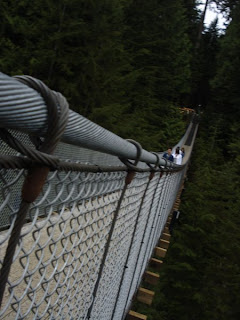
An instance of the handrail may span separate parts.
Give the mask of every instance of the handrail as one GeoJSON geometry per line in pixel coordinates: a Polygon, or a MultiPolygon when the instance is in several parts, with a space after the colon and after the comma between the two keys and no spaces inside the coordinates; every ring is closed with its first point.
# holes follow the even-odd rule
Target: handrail
{"type": "MultiPolygon", "coordinates": [[[[0,72],[0,128],[14,129],[31,134],[42,136],[46,132],[47,114],[47,107],[42,97],[36,91],[20,82],[15,77],[10,77],[0,72]]],[[[69,110],[69,119],[64,133],[62,137],[62,141],[67,143],[102,152],[122,158],[136,160],[137,156],[137,151],[135,146],[131,143],[123,139],[115,134],[92,122],[76,112],[69,110]]],[[[156,164],[156,155],[148,151],[143,149],[139,161],[151,164],[156,164]]],[[[161,159],[159,165],[174,168],[179,166],[161,159]]]]}

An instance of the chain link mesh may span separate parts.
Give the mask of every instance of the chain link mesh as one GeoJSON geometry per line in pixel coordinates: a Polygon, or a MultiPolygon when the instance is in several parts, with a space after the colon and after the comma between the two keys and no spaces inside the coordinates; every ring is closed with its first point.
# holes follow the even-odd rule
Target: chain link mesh
{"type": "MultiPolygon", "coordinates": [[[[140,283],[142,275],[147,265],[153,249],[160,235],[172,206],[182,178],[182,171],[170,174],[166,172],[161,175],[158,171],[150,181],[150,172],[136,173],[134,179],[127,187],[121,204],[108,249],[107,242],[109,233],[125,184],[126,172],[100,172],[96,173],[71,171],[67,172],[55,170],[49,173],[47,180],[41,193],[31,205],[20,238],[14,257],[0,312],[0,319],[53,319],[57,320],[80,319],[106,320],[111,319],[123,319],[131,303],[132,297],[140,283]],[[107,251],[96,295],[93,294],[100,272],[100,266],[107,251]]],[[[0,228],[0,265],[2,265],[8,242],[21,200],[21,189],[27,170],[11,169],[0,169],[0,228]]],[[[69,159],[94,164],[120,165],[120,160],[116,157],[75,147],[61,142],[57,148],[56,155],[65,160],[69,159]]],[[[17,153],[1,141],[1,154],[17,155],[17,153]]],[[[27,134],[18,134],[13,131],[24,143],[33,146],[32,141],[27,134]]]]}
{"type": "Polygon", "coordinates": [[[143,149],[138,142],[131,140],[127,141],[70,110],[64,97],[48,88],[40,81],[28,76],[12,78],[0,73],[0,161],[0,298],[1,302],[0,319],[15,320],[86,320],[123,320],[129,309],[144,272],[170,213],[185,173],[197,130],[198,118],[194,117],[178,145],[183,145],[188,137],[183,166],[178,166],[161,158],[162,152],[156,154],[143,149]]]}

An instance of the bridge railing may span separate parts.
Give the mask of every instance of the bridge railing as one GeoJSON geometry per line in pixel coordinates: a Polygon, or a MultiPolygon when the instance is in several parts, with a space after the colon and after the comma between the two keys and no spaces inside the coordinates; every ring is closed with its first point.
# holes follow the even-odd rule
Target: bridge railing
{"type": "Polygon", "coordinates": [[[179,144],[183,145],[188,140],[189,151],[184,166],[178,166],[161,158],[162,153],[152,153],[142,149],[139,143],[132,140],[127,141],[104,129],[78,114],[68,109],[67,102],[60,94],[50,90],[41,82],[30,77],[21,77],[13,78],[0,73],[0,248],[1,285],[0,292],[1,309],[0,319],[124,319],[143,274],[171,210],[186,170],[197,127],[195,122],[191,123],[179,144]]]}

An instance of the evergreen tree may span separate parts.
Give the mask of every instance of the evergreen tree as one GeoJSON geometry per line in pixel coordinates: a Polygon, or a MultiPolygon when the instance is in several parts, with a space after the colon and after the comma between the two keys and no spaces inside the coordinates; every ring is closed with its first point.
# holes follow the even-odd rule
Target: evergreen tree
{"type": "Polygon", "coordinates": [[[183,5],[183,1],[174,0],[169,3],[159,0],[144,1],[140,0],[87,0],[60,0],[56,3],[52,0],[34,0],[30,2],[25,0],[16,2],[3,0],[1,14],[2,27],[0,31],[1,38],[0,61],[1,71],[11,75],[18,74],[29,74],[44,81],[50,88],[62,92],[70,103],[70,107],[125,138],[130,137],[140,141],[144,148],[158,150],[176,142],[183,133],[185,124],[182,120],[177,108],[185,99],[190,87],[190,43],[187,33],[189,27],[186,21],[186,10],[183,5]],[[176,137],[172,141],[170,137],[176,137]]]}
{"type": "Polygon", "coordinates": [[[157,150],[163,146],[163,142],[168,144],[175,143],[168,138],[171,136],[180,137],[180,133],[184,130],[177,107],[181,101],[181,97],[189,91],[190,65],[189,67],[190,55],[190,43],[186,31],[186,19],[182,1],[172,1],[170,4],[159,0],[141,1],[143,0],[131,0],[125,10],[126,18],[125,46],[131,63],[131,69],[128,75],[130,80],[127,93],[128,103],[121,117],[124,119],[122,133],[124,132],[124,136],[133,136],[142,143],[143,147],[157,150]]]}
{"type": "Polygon", "coordinates": [[[162,315],[161,319],[172,320],[197,320],[208,319],[223,320],[227,319],[234,320],[238,319],[240,312],[240,296],[238,286],[240,278],[240,268],[239,264],[240,244],[239,228],[240,224],[239,209],[240,190],[239,180],[235,173],[235,169],[229,165],[228,159],[224,159],[221,143],[218,142],[215,127],[219,125],[217,118],[208,115],[208,119],[202,122],[199,138],[195,148],[193,160],[180,207],[180,224],[175,228],[169,249],[161,273],[159,301],[155,302],[155,307],[162,315]],[[212,146],[214,140],[214,148],[209,152],[212,146]]]}
{"type": "Polygon", "coordinates": [[[221,50],[219,54],[217,62],[218,66],[217,73],[212,83],[213,87],[214,97],[214,102],[216,106],[217,110],[215,111],[224,113],[228,117],[232,118],[233,112],[235,120],[237,115],[239,120],[240,112],[240,99],[239,88],[240,76],[238,71],[240,67],[239,55],[240,49],[240,42],[239,38],[240,26],[240,4],[238,4],[234,11],[232,15],[232,20],[228,28],[224,37],[221,42],[221,50]]]}
{"type": "Polygon", "coordinates": [[[22,1],[16,2],[3,0],[1,14],[2,27],[1,32],[1,55],[0,66],[2,71],[9,74],[30,74],[46,82],[50,87],[63,93],[67,98],[72,108],[85,115],[89,115],[95,106],[101,106],[112,101],[119,101],[124,92],[122,72],[126,69],[126,61],[122,41],[123,14],[122,9],[124,1],[112,0],[99,1],[95,0],[86,1],[82,0],[59,0],[56,4],[54,0],[22,1]]]}
{"type": "Polygon", "coordinates": [[[192,104],[197,110],[199,105],[206,107],[211,97],[210,81],[212,80],[215,75],[216,69],[216,56],[219,51],[219,39],[221,36],[217,27],[217,19],[210,24],[210,25],[204,32],[202,35],[201,44],[197,51],[195,53],[192,68],[192,74],[193,78],[192,83],[192,104]]]}

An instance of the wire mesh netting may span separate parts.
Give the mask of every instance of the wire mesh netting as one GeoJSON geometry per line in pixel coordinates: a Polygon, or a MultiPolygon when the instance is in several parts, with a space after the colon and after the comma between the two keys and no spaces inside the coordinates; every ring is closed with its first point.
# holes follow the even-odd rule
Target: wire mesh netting
{"type": "MultiPolygon", "coordinates": [[[[31,206],[29,217],[30,221],[23,227],[19,244],[15,255],[3,304],[4,308],[1,312],[3,319],[10,316],[14,319],[52,318],[73,319],[77,316],[83,319],[84,313],[92,299],[91,294],[93,285],[96,279],[106,240],[122,187],[123,187],[125,173],[94,174],[74,173],[63,174],[55,172],[50,175],[47,185],[39,200],[31,206]],[[39,205],[45,208],[45,216],[39,216],[39,205]],[[68,189],[68,193],[62,191],[63,184],[68,189]],[[52,198],[53,194],[51,187],[55,188],[56,196],[52,198]],[[58,202],[57,211],[53,210],[55,202],[58,202]],[[14,316],[14,310],[18,313],[14,316]]],[[[1,259],[3,258],[9,235],[10,230],[1,231],[1,259]]]]}
{"type": "MultiPolygon", "coordinates": [[[[175,179],[165,173],[160,179],[160,173],[156,174],[149,184],[149,172],[137,173],[134,179],[127,189],[122,200],[101,276],[97,292],[93,295],[95,285],[99,274],[99,270],[106,247],[107,239],[125,182],[126,172],[93,173],[75,172],[61,172],[55,171],[50,173],[41,194],[31,206],[27,222],[22,229],[19,243],[15,254],[2,305],[1,319],[87,319],[88,311],[91,306],[91,319],[121,319],[128,307],[134,292],[150,256],[153,247],[163,227],[171,206],[171,196],[165,190],[170,188],[174,194],[177,185],[175,179]]],[[[8,209],[9,228],[1,231],[0,238],[1,251],[0,256],[2,262],[18,206],[24,170],[3,170],[1,172],[2,179],[1,186],[2,195],[1,204],[1,214],[8,209]]],[[[173,174],[180,179],[181,172],[173,174]]]]}
{"type": "MultiPolygon", "coordinates": [[[[128,311],[147,265],[171,211],[186,170],[186,162],[181,167],[161,158],[162,153],[154,153],[144,150],[134,141],[127,141],[102,128],[70,110],[68,123],[62,136],[64,142],[59,142],[53,156],[39,152],[41,143],[45,142],[40,133],[46,133],[46,125],[47,109],[40,96],[35,93],[33,89],[21,85],[11,78],[0,73],[0,81],[4,84],[0,89],[0,135],[0,257],[1,279],[5,279],[6,286],[0,287],[0,292],[3,296],[0,313],[0,319],[17,320],[23,319],[78,320],[123,320],[128,311]],[[41,191],[35,200],[26,201],[22,193],[23,187],[34,169],[36,173],[41,168],[46,169],[46,165],[38,161],[36,155],[50,163],[47,167],[49,173],[41,191]],[[15,150],[13,140],[17,138],[25,147],[26,153],[15,150]],[[20,214],[23,201],[27,202],[25,214],[22,219],[20,214]],[[12,251],[13,260],[9,258],[13,242],[18,245],[12,251]],[[18,234],[14,240],[16,224],[20,226],[18,234]],[[19,165],[18,159],[25,165],[19,165]],[[18,165],[14,167],[13,159],[18,165]],[[36,133],[40,135],[36,141],[36,133]],[[22,95],[17,99],[20,91],[22,95]]],[[[191,123],[180,143],[183,144],[192,127],[191,123]]],[[[194,126],[190,143],[194,142],[196,131],[194,126]]],[[[35,181],[30,186],[34,189],[39,182],[35,181]]],[[[33,192],[30,187],[26,192],[33,192]]]]}

